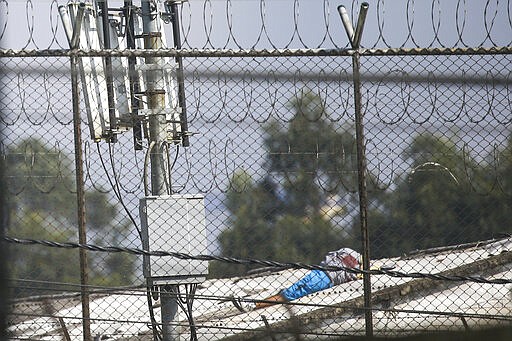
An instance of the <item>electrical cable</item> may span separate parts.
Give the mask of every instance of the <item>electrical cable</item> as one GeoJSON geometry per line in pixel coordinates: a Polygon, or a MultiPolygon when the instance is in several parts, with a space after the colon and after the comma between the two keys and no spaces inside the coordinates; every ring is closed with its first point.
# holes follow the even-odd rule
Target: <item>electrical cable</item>
{"type": "Polygon", "coordinates": [[[112,171],[114,176],[115,182],[113,182],[109,173],[107,169],[100,150],[99,143],[96,143],[97,147],[97,151],[103,168],[109,182],[115,195],[137,231],[140,239],[142,240],[142,232],[137,223],[131,214],[124,202],[121,195],[119,185],[117,178],[116,172],[113,165],[113,160],[110,143],[109,145],[110,163],[111,161],[112,171]]]}
{"type": "Polygon", "coordinates": [[[434,280],[455,281],[469,281],[478,283],[497,284],[512,284],[512,279],[505,278],[489,279],[478,276],[470,276],[448,275],[415,272],[411,273],[382,269],[364,270],[356,268],[313,265],[296,262],[285,263],[276,261],[247,258],[238,258],[221,256],[205,255],[190,255],[185,253],[161,251],[150,251],[134,248],[111,246],[102,246],[91,244],[83,244],[72,242],[59,242],[44,240],[24,239],[5,236],[1,239],[6,242],[24,245],[41,245],[50,247],[72,249],[84,249],[97,252],[118,252],[139,255],[164,257],[162,256],[169,256],[186,260],[215,261],[219,261],[234,264],[243,264],[260,265],[272,267],[287,267],[295,269],[320,270],[327,271],[344,271],[355,274],[384,275],[401,278],[426,278],[434,280]]]}
{"type": "Polygon", "coordinates": [[[150,316],[151,328],[152,332],[153,330],[153,335],[154,341],[158,341],[162,339],[161,334],[161,330],[158,329],[158,324],[155,318],[154,313],[153,300],[152,302],[153,297],[152,296],[154,292],[153,287],[153,285],[150,278],[146,278],[146,297],[150,316]]]}
{"type": "Polygon", "coordinates": [[[156,143],[155,141],[151,141],[145,154],[144,159],[143,175],[144,193],[146,197],[149,196],[150,192],[148,189],[148,178],[147,180],[148,171],[150,160],[150,154],[156,143]]]}
{"type": "MultiPolygon", "coordinates": [[[[350,305],[345,305],[335,304],[336,308],[352,309],[360,311],[369,309],[373,311],[400,313],[411,313],[435,315],[447,315],[457,317],[479,318],[512,321],[512,316],[506,315],[489,315],[464,312],[462,313],[410,309],[384,308],[372,307],[357,307],[350,305]]],[[[187,309],[187,318],[192,326],[196,326],[192,319],[188,318],[191,314],[194,297],[203,301],[211,301],[228,302],[232,300],[233,296],[199,295],[196,294],[197,284],[191,284],[191,286],[185,285],[186,290],[186,295],[184,298],[179,291],[174,293],[181,303],[186,304],[186,308],[182,305],[182,309],[187,309]],[[187,301],[187,297],[192,298],[187,301]]],[[[91,292],[92,295],[97,294],[112,294],[140,296],[149,292],[140,288],[140,292],[137,291],[137,287],[120,287],[108,289],[103,286],[101,291],[91,292]]],[[[333,308],[333,305],[314,303],[305,303],[293,301],[284,303],[271,301],[238,297],[239,300],[247,302],[258,303],[265,302],[293,306],[299,306],[321,308],[333,308]]],[[[9,279],[12,281],[42,283],[68,285],[80,287],[80,284],[72,284],[53,282],[18,279],[9,279]]],[[[44,299],[44,297],[32,297],[30,301],[44,299]]],[[[74,296],[69,294],[60,296],[64,297],[74,296]]],[[[78,295],[81,291],[77,290],[74,294],[78,295]]],[[[89,286],[96,288],[98,286],[89,286]]],[[[51,296],[55,299],[57,297],[51,296]]],[[[153,322],[157,325],[159,323],[153,322]]]]}

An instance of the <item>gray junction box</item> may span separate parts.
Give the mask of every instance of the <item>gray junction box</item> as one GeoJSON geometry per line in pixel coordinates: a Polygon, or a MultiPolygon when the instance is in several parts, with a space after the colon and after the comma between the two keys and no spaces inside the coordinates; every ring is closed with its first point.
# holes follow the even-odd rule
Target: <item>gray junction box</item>
{"type": "MultiPolygon", "coordinates": [[[[200,195],[186,195],[149,196],[140,200],[140,214],[142,225],[143,249],[147,251],[161,251],[183,253],[190,255],[200,255],[207,254],[207,244],[205,218],[204,197],[200,195]]],[[[150,278],[153,284],[184,284],[199,283],[205,280],[208,273],[208,261],[181,259],[169,256],[143,256],[143,273],[146,278],[150,278]]]]}

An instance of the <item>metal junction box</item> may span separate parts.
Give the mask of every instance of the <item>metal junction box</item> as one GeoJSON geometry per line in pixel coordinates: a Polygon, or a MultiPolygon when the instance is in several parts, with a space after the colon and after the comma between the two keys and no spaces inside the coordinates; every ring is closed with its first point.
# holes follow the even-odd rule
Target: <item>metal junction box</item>
{"type": "MultiPolygon", "coordinates": [[[[143,249],[147,251],[161,251],[183,253],[190,255],[207,254],[207,246],[205,216],[204,197],[200,195],[186,195],[154,196],[140,199],[140,214],[142,225],[143,249]]],[[[154,284],[177,284],[198,283],[204,281],[208,272],[208,261],[181,259],[169,256],[143,256],[143,273],[146,278],[150,278],[154,284]]]]}

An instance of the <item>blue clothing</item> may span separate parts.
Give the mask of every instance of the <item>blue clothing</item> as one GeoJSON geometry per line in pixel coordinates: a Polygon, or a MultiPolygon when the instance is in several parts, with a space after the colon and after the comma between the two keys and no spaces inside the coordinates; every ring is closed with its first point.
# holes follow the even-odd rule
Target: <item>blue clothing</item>
{"type": "MultiPolygon", "coordinates": [[[[357,274],[342,270],[330,271],[312,270],[303,278],[289,287],[281,291],[281,295],[288,301],[294,300],[315,292],[327,289],[335,285],[348,282],[357,279],[357,274]]],[[[327,254],[324,261],[323,260],[320,265],[344,268],[359,268],[361,264],[361,255],[352,249],[347,248],[343,248],[336,251],[332,251],[327,254]]]]}
{"type": "Polygon", "coordinates": [[[281,292],[281,294],[285,299],[289,301],[294,300],[315,292],[327,289],[333,286],[333,283],[329,276],[324,271],[318,270],[312,270],[303,278],[281,292]]]}

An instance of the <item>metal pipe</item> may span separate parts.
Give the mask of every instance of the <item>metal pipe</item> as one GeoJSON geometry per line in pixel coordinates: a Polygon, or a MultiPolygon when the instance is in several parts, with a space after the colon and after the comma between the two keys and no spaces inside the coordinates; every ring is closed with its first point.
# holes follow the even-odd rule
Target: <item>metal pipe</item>
{"type": "MultiPolygon", "coordinates": [[[[85,197],[82,148],[81,125],[79,102],[78,73],[78,57],[72,55],[71,60],[71,76],[72,94],[73,120],[75,155],[76,184],[77,188],[77,207],[79,238],[79,243],[83,244],[87,243],[85,212],[85,197]]],[[[91,341],[90,322],[89,295],[88,290],[88,265],[87,252],[84,248],[79,250],[80,268],[81,294],[83,325],[83,337],[84,341],[91,341]]]]}
{"type": "Polygon", "coordinates": [[[353,47],[355,48],[359,48],[365,21],[369,5],[369,4],[365,2],[361,4],[360,9],[359,15],[354,35],[353,42],[353,47]]]}
{"type": "MultiPolygon", "coordinates": [[[[369,239],[367,215],[368,202],[367,193],[367,182],[366,178],[367,172],[366,151],[366,146],[364,136],[364,126],[363,121],[361,88],[360,75],[360,55],[357,53],[352,56],[353,62],[355,113],[356,140],[358,171],[358,180],[360,219],[361,238],[363,249],[363,270],[370,270],[370,260],[369,239]]],[[[371,279],[369,273],[364,273],[363,278],[365,317],[365,321],[366,337],[373,337],[373,326],[371,304],[371,279]]]]}
{"type": "MultiPolygon", "coordinates": [[[[186,104],[185,88],[184,84],[183,65],[182,57],[177,55],[176,60],[178,65],[177,70],[178,94],[178,103],[181,108],[180,119],[182,138],[181,137],[183,147],[189,147],[188,125],[187,121],[186,104]]],[[[174,1],[168,1],[167,4],[171,3],[170,4],[170,10],[172,18],[173,40],[175,49],[179,51],[182,47],[181,44],[180,29],[178,7],[178,3],[181,1],[174,1]]]]}
{"type": "Polygon", "coordinates": [[[178,341],[180,337],[177,331],[177,326],[173,322],[178,310],[177,297],[175,292],[176,292],[177,285],[162,285],[160,292],[161,306],[162,318],[161,316],[162,324],[162,331],[163,341],[178,341]]]}
{"type": "MultiPolygon", "coordinates": [[[[139,100],[134,94],[140,93],[140,88],[139,79],[135,69],[136,61],[136,57],[132,55],[128,57],[128,71],[130,87],[132,114],[132,124],[134,143],[134,150],[143,150],[142,139],[142,128],[140,120],[138,118],[139,100]]],[[[130,0],[124,0],[124,14],[126,22],[126,34],[127,48],[132,50],[136,49],[133,2],[130,0]]]]}
{"type": "MultiPolygon", "coordinates": [[[[87,241],[85,213],[85,195],[83,169],[83,162],[80,112],[79,101],[78,70],[79,57],[73,56],[70,58],[71,70],[71,83],[73,118],[74,143],[75,151],[75,163],[77,194],[77,214],[79,242],[86,245],[87,241]]],[[[79,252],[81,295],[82,314],[83,322],[82,326],[83,330],[83,337],[84,341],[91,341],[90,320],[90,312],[88,286],[88,264],[87,251],[80,248],[79,252]]],[[[73,30],[71,19],[67,8],[63,5],[59,7],[59,12],[69,44],[71,48],[77,48],[79,34],[86,4],[80,3],[77,15],[80,19],[76,22],[73,30]]]]}
{"type": "Polygon", "coordinates": [[[70,43],[71,48],[73,49],[78,48],[79,44],[79,41],[81,33],[81,28],[85,12],[85,3],[80,3],[78,7],[78,9],[73,28],[73,32],[72,37],[70,43]]]}
{"type": "MultiPolygon", "coordinates": [[[[353,68],[354,97],[355,111],[355,118],[358,178],[359,208],[360,228],[361,234],[363,265],[364,270],[370,270],[370,249],[367,214],[368,207],[367,186],[367,172],[366,149],[364,134],[364,126],[363,122],[364,116],[362,109],[361,81],[360,72],[360,60],[359,45],[361,38],[365,19],[368,8],[368,3],[362,3],[355,35],[347,11],[343,6],[339,6],[338,9],[349,40],[356,53],[352,54],[353,68]]],[[[363,277],[365,317],[365,331],[367,337],[373,337],[373,327],[371,303],[371,279],[369,273],[365,273],[363,277]]]]}
{"type": "MultiPolygon", "coordinates": [[[[114,98],[113,75],[111,56],[104,56],[105,70],[105,76],[107,91],[107,96],[109,116],[109,122],[110,136],[108,136],[108,142],[116,142],[116,137],[113,131],[116,127],[115,101],[114,98]]],[[[110,24],[108,18],[108,4],[107,0],[98,0],[97,3],[102,20],[103,46],[104,49],[111,49],[110,38],[110,24]]]]}
{"type": "MultiPolygon", "coordinates": [[[[166,156],[163,149],[163,145],[167,137],[166,131],[165,100],[165,81],[162,66],[162,57],[157,57],[149,56],[145,58],[145,62],[148,67],[145,72],[147,101],[150,112],[148,119],[149,123],[149,143],[154,142],[155,146],[151,152],[150,158],[151,168],[151,191],[152,195],[159,195],[168,194],[166,186],[164,167],[167,163],[164,160],[166,156]]],[[[145,49],[159,50],[162,47],[161,38],[157,21],[159,17],[156,8],[153,6],[152,1],[144,0],[142,3],[142,10],[144,45],[145,49]]]]}
{"type": "Polygon", "coordinates": [[[350,43],[353,48],[353,43],[354,32],[353,27],[350,18],[347,12],[345,6],[341,5],[337,7],[338,12],[340,16],[344,27],[348,37],[350,43]]]}

